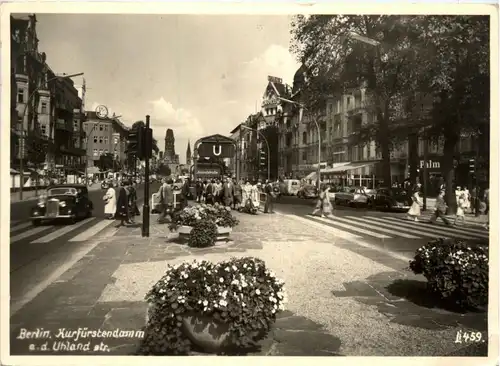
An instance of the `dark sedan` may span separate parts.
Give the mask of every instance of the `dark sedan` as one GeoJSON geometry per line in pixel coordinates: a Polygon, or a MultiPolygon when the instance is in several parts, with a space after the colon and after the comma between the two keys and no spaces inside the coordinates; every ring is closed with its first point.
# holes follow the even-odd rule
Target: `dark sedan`
{"type": "Polygon", "coordinates": [[[399,188],[381,188],[377,189],[373,203],[373,206],[377,209],[404,211],[409,209],[412,203],[412,199],[410,195],[403,189],[399,188]]]}
{"type": "Polygon", "coordinates": [[[55,185],[48,188],[46,195],[40,198],[35,207],[31,208],[31,220],[34,226],[40,225],[44,221],[48,221],[60,219],[68,220],[73,223],[77,220],[92,216],[93,204],[89,197],[86,185],[68,184],[64,185],[55,185]]]}

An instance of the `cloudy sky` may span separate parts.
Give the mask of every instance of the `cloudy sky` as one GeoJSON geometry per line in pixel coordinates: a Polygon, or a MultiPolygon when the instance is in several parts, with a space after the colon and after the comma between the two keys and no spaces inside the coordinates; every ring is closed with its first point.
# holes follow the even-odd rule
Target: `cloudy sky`
{"type": "MultiPolygon", "coordinates": [[[[298,65],[288,51],[289,41],[289,16],[233,15],[115,15],[39,14],[37,26],[40,51],[47,53],[47,62],[56,73],[84,72],[87,85],[86,109],[91,110],[100,104],[106,105],[110,111],[122,116],[121,120],[128,126],[150,114],[155,137],[163,151],[166,128],[173,128],[176,139],[176,151],[184,163],[188,139],[193,143],[197,138],[216,133],[228,135],[230,131],[250,114],[254,112],[267,84],[267,75],[279,76],[291,84],[298,65]]],[[[75,78],[75,84],[81,84],[81,79],[75,78]]]]}

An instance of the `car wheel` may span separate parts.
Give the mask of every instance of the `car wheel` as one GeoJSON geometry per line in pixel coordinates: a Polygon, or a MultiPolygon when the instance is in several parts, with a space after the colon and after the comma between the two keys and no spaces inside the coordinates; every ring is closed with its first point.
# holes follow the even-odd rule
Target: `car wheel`
{"type": "Polygon", "coordinates": [[[77,220],[75,216],[74,216],[69,219],[69,223],[72,225],[76,223],[77,220]]]}
{"type": "Polygon", "coordinates": [[[37,219],[33,220],[32,221],[32,225],[35,226],[40,226],[41,224],[41,220],[37,219]]]}

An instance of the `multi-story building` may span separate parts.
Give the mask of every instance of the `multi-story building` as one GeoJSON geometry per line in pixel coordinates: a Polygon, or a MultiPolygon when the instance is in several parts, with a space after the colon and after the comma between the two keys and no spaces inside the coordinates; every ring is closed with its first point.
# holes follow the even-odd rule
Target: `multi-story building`
{"type": "Polygon", "coordinates": [[[188,139],[188,143],[186,153],[186,163],[187,167],[190,167],[192,164],[192,156],[190,142],[188,139]]]}
{"type": "Polygon", "coordinates": [[[120,166],[124,166],[127,159],[126,150],[129,128],[124,125],[117,117],[107,117],[103,119],[97,116],[95,111],[87,111],[83,127],[86,136],[84,140],[84,145],[86,149],[88,172],[97,172],[97,169],[91,167],[96,167],[101,155],[108,154],[114,154],[114,159],[120,166]]]}
{"type": "MultiPolygon", "coordinates": [[[[359,143],[355,137],[362,126],[377,122],[364,86],[361,86],[346,93],[327,96],[326,108],[321,111],[303,111],[302,123],[299,123],[299,108],[291,103],[283,104],[283,112],[279,122],[279,165],[280,175],[297,178],[307,177],[314,180],[318,164],[318,134],[316,124],[311,120],[315,118],[320,128],[321,138],[321,167],[322,179],[349,185],[375,186],[381,182],[381,155],[375,141],[359,143]]],[[[429,177],[428,186],[433,188],[441,178],[441,166],[443,142],[418,139],[416,151],[418,162],[418,174],[423,182],[424,144],[428,144],[427,157],[427,165],[429,177]]],[[[455,175],[457,183],[471,185],[469,160],[474,158],[480,145],[470,135],[464,135],[457,146],[455,175]]],[[[408,141],[404,141],[399,145],[391,150],[391,183],[397,182],[402,183],[409,175],[409,164],[410,158],[408,141]]],[[[302,66],[295,74],[291,100],[300,104],[300,90],[305,81],[305,74],[302,66]]]]}
{"type": "MultiPolygon", "coordinates": [[[[85,154],[74,137],[81,138],[81,129],[74,130],[74,110],[80,111],[81,101],[71,79],[58,77],[46,63],[46,54],[38,51],[38,40],[36,32],[36,15],[29,15],[16,18],[11,17],[11,78],[13,82],[11,93],[11,147],[11,159],[13,168],[21,166],[21,157],[28,173],[38,169],[38,173],[50,175],[66,175],[74,172],[81,164],[81,157],[85,154]]],[[[28,177],[24,177],[24,185],[28,177]]]]}

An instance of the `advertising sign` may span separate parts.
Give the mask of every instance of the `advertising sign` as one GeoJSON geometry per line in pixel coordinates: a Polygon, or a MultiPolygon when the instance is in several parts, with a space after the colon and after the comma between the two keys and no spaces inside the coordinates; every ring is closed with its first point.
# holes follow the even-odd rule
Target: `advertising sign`
{"type": "Polygon", "coordinates": [[[198,154],[200,157],[223,158],[234,158],[235,153],[235,149],[233,143],[227,143],[223,142],[219,143],[209,142],[204,142],[199,145],[198,150],[198,154]]]}

